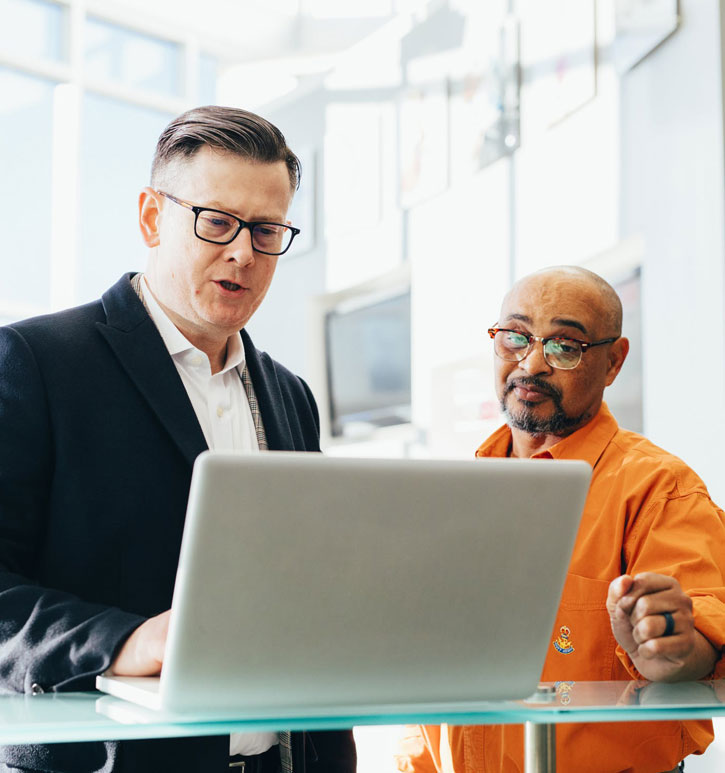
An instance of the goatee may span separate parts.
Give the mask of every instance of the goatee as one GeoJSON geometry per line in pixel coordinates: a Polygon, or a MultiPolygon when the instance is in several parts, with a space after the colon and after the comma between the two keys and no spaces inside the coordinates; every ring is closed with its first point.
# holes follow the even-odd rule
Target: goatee
{"type": "Polygon", "coordinates": [[[567,435],[585,421],[587,414],[572,416],[567,415],[562,406],[562,395],[558,389],[542,379],[535,377],[514,379],[507,383],[500,402],[502,411],[506,422],[510,427],[534,436],[550,434],[555,435],[567,435]],[[534,402],[519,400],[521,408],[514,413],[508,407],[506,399],[515,387],[528,386],[534,387],[549,396],[554,406],[554,412],[546,417],[538,417],[533,410],[539,404],[534,402]]]}

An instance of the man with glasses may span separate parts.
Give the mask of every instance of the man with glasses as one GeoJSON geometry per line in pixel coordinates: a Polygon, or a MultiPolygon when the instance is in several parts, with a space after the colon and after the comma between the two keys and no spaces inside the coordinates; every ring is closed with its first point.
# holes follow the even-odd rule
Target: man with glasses
{"type": "MultiPolygon", "coordinates": [[[[565,684],[580,681],[643,679],[669,682],[725,676],[722,651],[725,640],[725,522],[723,512],[711,500],[702,481],[685,463],[634,433],[620,428],[602,400],[604,389],[614,381],[628,354],[629,342],[621,336],[622,308],[615,290],[600,277],[582,268],[562,267],[537,272],[517,282],[504,299],[498,322],[488,332],[493,341],[496,388],[506,423],[479,447],[477,457],[512,457],[586,460],[594,470],[541,680],[565,684]]],[[[675,770],[686,755],[703,752],[713,738],[711,721],[684,721],[558,725],[557,734],[557,770],[578,773],[656,773],[675,770]]],[[[499,727],[450,727],[447,738],[437,727],[411,728],[398,757],[399,769],[408,773],[441,770],[441,759],[452,758],[455,773],[523,771],[523,728],[510,725],[499,727]]]]}
{"type": "MultiPolygon", "coordinates": [[[[206,448],[255,452],[267,449],[319,452],[318,408],[306,384],[253,345],[244,328],[264,298],[272,280],[278,258],[289,249],[298,230],[286,219],[301,167],[279,130],[260,116],[233,108],[207,107],[189,111],[170,123],[158,140],[150,183],[139,195],[139,223],[148,254],[146,273],[125,275],[96,303],[0,328],[0,686],[8,691],[31,693],[93,689],[96,675],[108,670],[118,675],[151,675],[160,673],[193,461],[206,448]]],[[[351,773],[355,767],[355,750],[350,731],[308,733],[260,733],[211,738],[6,747],[0,749],[0,767],[22,770],[143,773],[286,772],[351,773]]]]}

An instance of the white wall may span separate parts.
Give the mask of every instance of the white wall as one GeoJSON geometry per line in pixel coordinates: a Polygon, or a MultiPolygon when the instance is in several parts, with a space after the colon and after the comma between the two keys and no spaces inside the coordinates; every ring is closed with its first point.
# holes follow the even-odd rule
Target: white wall
{"type": "Polygon", "coordinates": [[[716,500],[725,504],[724,456],[719,441],[725,432],[724,234],[722,37],[721,32],[722,10],[718,0],[681,0],[682,28],[624,78],[621,87],[621,235],[640,234],[644,240],[643,311],[645,418],[646,432],[655,442],[681,456],[702,475],[716,500]]]}
{"type": "Polygon", "coordinates": [[[323,239],[324,225],[322,214],[324,207],[324,190],[321,184],[322,159],[320,153],[325,130],[324,118],[325,98],[321,90],[317,89],[302,100],[272,113],[261,111],[282,130],[290,147],[299,152],[306,150],[312,151],[311,157],[312,169],[303,167],[300,186],[311,186],[310,194],[315,202],[314,245],[310,251],[302,252],[291,249],[289,253],[279,259],[276,275],[265,300],[255,314],[248,327],[256,345],[267,351],[291,370],[305,378],[310,378],[309,365],[314,356],[308,350],[306,323],[310,298],[325,292],[325,247],[323,239]]]}

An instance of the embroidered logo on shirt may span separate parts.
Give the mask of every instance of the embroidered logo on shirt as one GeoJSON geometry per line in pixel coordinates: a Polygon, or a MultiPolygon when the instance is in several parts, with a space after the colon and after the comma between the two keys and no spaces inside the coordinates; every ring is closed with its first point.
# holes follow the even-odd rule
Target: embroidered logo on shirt
{"type": "Polygon", "coordinates": [[[568,626],[562,626],[560,629],[560,636],[555,640],[552,643],[555,649],[562,654],[569,654],[575,651],[570,639],[571,635],[571,632],[568,626]]]}

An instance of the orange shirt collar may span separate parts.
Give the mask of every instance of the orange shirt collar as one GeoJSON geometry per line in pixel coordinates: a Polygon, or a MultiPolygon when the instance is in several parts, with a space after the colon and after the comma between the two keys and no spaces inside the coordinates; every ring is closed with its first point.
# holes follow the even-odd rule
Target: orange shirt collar
{"type": "MultiPolygon", "coordinates": [[[[593,468],[618,429],[617,423],[604,401],[597,415],[586,425],[546,450],[535,454],[533,458],[578,459],[587,461],[593,468]]],[[[512,434],[510,428],[506,424],[494,432],[476,451],[476,457],[506,457],[512,442],[512,434]]]]}

